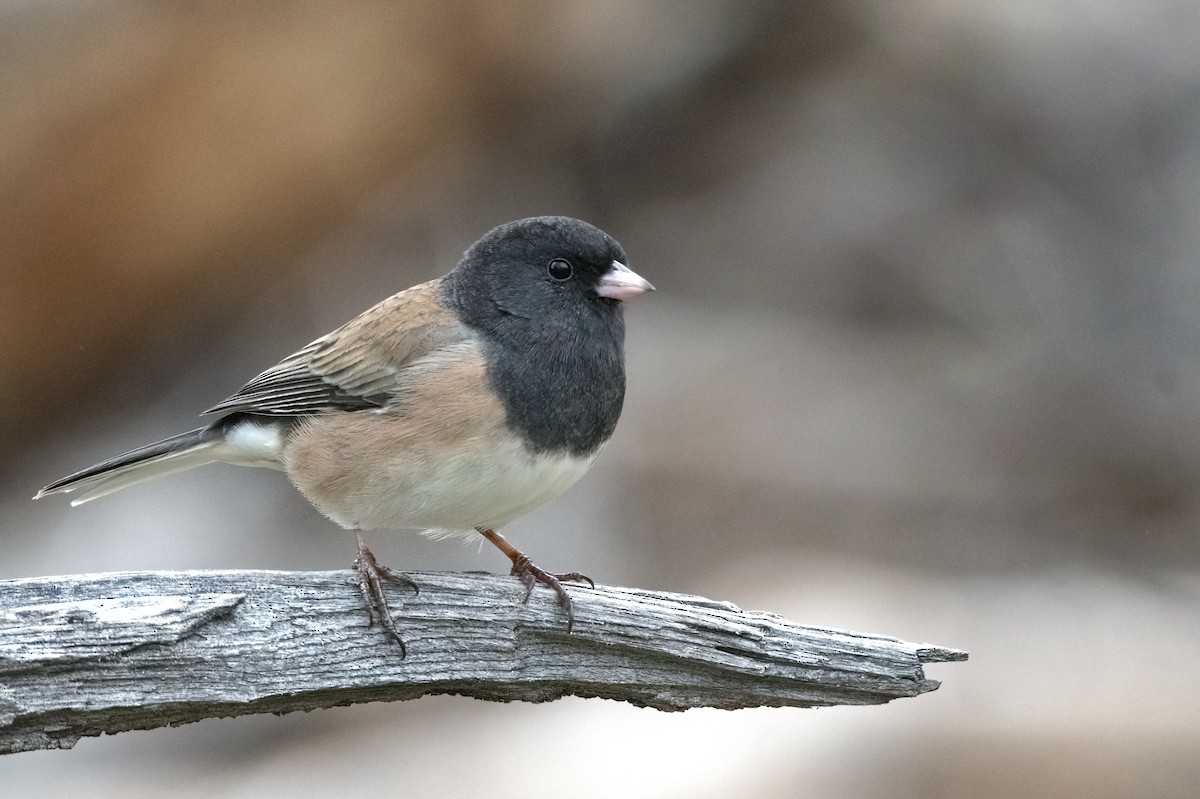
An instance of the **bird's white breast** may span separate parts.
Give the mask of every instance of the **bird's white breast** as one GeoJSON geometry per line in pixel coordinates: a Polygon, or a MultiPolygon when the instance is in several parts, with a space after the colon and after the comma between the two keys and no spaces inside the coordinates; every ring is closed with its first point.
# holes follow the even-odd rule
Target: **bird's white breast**
{"type": "Polygon", "coordinates": [[[507,435],[499,442],[492,440],[487,447],[467,446],[441,453],[437,458],[414,459],[400,452],[363,487],[335,508],[328,502],[321,509],[344,527],[360,529],[385,528],[426,529],[437,535],[471,531],[476,527],[498,527],[524,515],[565,491],[585,474],[599,452],[583,458],[564,454],[532,454],[516,435],[507,435]]]}

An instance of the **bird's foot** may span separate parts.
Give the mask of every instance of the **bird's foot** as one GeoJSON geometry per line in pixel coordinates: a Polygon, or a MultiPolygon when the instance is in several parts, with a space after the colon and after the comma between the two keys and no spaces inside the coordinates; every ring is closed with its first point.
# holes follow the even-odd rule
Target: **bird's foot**
{"type": "Polygon", "coordinates": [[[379,564],[360,533],[357,534],[358,554],[352,566],[358,575],[358,588],[367,605],[370,623],[373,627],[377,622],[388,637],[392,639],[400,647],[402,659],[407,656],[406,647],[392,616],[383,591],[383,581],[388,581],[411,588],[418,594],[420,589],[415,582],[406,575],[379,564]]]}
{"type": "Polygon", "coordinates": [[[561,573],[550,573],[535,565],[529,557],[514,547],[500,534],[489,528],[477,527],[477,531],[502,551],[512,562],[511,574],[518,577],[527,588],[522,602],[527,602],[535,584],[540,583],[550,588],[556,593],[559,603],[566,612],[568,621],[567,628],[568,634],[572,630],[574,618],[572,600],[562,583],[572,581],[585,582],[595,589],[594,581],[589,577],[579,572],[561,573]]]}
{"type": "Polygon", "coordinates": [[[550,573],[536,566],[525,553],[518,553],[519,557],[513,560],[511,574],[518,577],[527,588],[522,602],[527,602],[536,583],[540,583],[550,588],[556,593],[559,603],[567,614],[567,632],[571,632],[574,620],[572,600],[563,583],[572,581],[588,583],[590,587],[595,588],[594,581],[587,576],[578,572],[560,573],[550,573]]]}

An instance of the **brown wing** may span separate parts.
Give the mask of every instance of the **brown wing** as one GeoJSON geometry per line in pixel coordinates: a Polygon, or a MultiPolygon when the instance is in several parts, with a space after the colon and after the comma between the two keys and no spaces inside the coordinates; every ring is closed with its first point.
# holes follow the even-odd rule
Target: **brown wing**
{"type": "Polygon", "coordinates": [[[333,410],[354,410],[386,406],[391,396],[403,388],[405,368],[418,359],[451,349],[470,337],[470,333],[440,301],[438,281],[430,281],[390,297],[343,326],[294,353],[243,386],[238,392],[206,411],[204,415],[243,413],[279,416],[301,416],[333,410]]]}

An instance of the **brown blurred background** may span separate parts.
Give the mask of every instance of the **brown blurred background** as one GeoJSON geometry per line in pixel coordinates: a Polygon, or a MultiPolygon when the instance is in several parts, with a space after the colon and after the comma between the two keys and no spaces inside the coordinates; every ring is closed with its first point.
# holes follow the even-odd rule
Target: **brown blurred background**
{"type": "MultiPolygon", "coordinates": [[[[798,620],[968,648],[971,662],[930,668],[941,691],[879,708],[662,714],[598,700],[500,706],[447,697],[279,717],[245,718],[81,741],[75,750],[0,758],[0,783],[11,796],[280,796],[389,792],[415,796],[826,797],[1194,796],[1200,773],[1200,153],[1200,7],[1191,0],[933,2],[929,0],[487,3],[6,3],[0,13],[0,577],[131,569],[348,567],[354,545],[271,472],[216,467],[140,487],[80,508],[28,498],[50,479],[194,424],[196,415],[268,365],[392,292],[443,273],[484,230],[509,219],[549,212],[581,216],[613,233],[659,292],[628,309],[630,385],[625,416],[612,444],[582,485],[506,532],[548,567],[583,569],[604,582],[700,593],[798,620]]],[[[381,561],[410,569],[505,569],[498,554],[407,535],[373,536],[381,561]]]]}

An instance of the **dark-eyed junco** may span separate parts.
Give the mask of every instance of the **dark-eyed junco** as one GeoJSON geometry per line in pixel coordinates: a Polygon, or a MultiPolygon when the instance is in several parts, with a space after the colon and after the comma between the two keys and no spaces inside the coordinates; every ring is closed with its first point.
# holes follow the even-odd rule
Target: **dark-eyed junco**
{"type": "Polygon", "coordinates": [[[545,573],[494,530],[562,493],[585,473],[612,434],[621,411],[625,387],[622,302],[654,288],[628,268],[621,245],[597,227],[568,217],[539,217],[512,222],[493,229],[468,249],[456,267],[443,277],[396,294],[285,359],[206,412],[213,420],[206,426],[136,449],[51,483],[36,495],[79,491],[75,506],[143,481],[215,462],[280,469],[318,510],[357,535],[359,585],[373,617],[404,648],[383,595],[381,580],[410,581],[378,563],[363,539],[364,529],[403,528],[482,534],[508,556],[529,591],[536,581],[552,587],[571,619],[571,604],[560,580],[588,580],[582,575],[545,573]]]}

